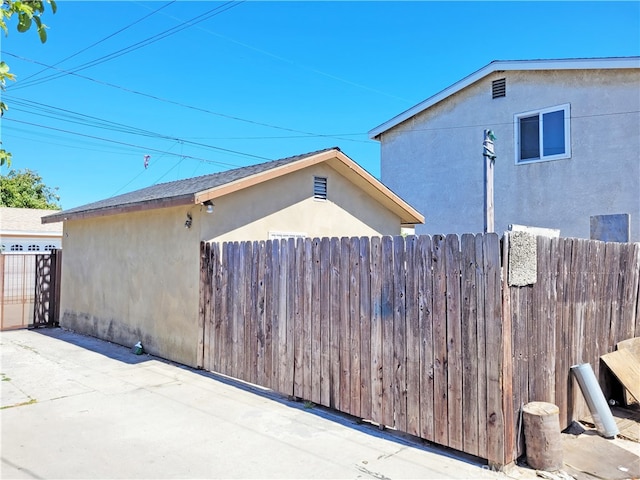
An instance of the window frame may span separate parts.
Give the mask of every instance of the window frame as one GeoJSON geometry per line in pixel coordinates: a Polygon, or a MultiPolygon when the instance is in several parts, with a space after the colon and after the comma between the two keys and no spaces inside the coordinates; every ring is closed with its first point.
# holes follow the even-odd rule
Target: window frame
{"type": "Polygon", "coordinates": [[[542,162],[571,158],[571,134],[570,123],[571,114],[570,103],[562,104],[515,114],[514,119],[515,160],[515,164],[519,165],[542,162]],[[563,110],[564,126],[564,153],[549,155],[544,155],[544,138],[543,115],[563,110]],[[538,143],[540,155],[536,158],[526,159],[520,159],[521,138],[520,134],[521,130],[521,119],[534,116],[538,115],[538,143]]]}

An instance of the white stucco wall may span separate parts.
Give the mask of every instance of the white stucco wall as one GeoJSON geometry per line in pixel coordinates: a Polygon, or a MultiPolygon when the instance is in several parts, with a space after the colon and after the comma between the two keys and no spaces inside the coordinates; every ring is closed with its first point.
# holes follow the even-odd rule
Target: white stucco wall
{"type": "Polygon", "coordinates": [[[140,340],[147,352],[191,366],[196,366],[200,331],[198,324],[199,296],[199,246],[201,240],[267,240],[269,231],[303,232],[310,236],[349,236],[396,235],[400,233],[400,218],[377,203],[330,167],[318,165],[214,200],[214,213],[209,214],[199,205],[158,209],[64,222],[64,247],[61,290],[61,326],[131,347],[140,340]],[[326,176],[328,181],[328,200],[319,201],[313,199],[313,175],[326,176]],[[184,228],[188,212],[192,217],[191,229],[184,228]]]}
{"type": "Polygon", "coordinates": [[[484,182],[482,148],[483,129],[491,129],[496,133],[495,196],[495,230],[502,233],[512,224],[560,229],[562,236],[589,238],[591,215],[629,213],[631,217],[631,241],[640,241],[640,70],[607,70],[500,72],[492,74],[381,135],[381,180],[426,216],[425,225],[418,225],[415,233],[480,233],[484,226],[484,182]],[[571,113],[571,159],[515,165],[514,114],[570,103],[571,113]],[[491,81],[506,77],[506,97],[491,99],[491,81]]]}

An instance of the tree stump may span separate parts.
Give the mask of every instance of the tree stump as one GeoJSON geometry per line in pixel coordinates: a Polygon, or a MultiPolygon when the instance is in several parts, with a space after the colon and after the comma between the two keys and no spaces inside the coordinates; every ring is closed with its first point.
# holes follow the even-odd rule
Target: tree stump
{"type": "Polygon", "coordinates": [[[562,441],[559,420],[559,408],[554,404],[543,402],[530,402],[523,407],[523,417],[527,463],[534,469],[548,471],[556,471],[561,469],[563,465],[562,441]]]}

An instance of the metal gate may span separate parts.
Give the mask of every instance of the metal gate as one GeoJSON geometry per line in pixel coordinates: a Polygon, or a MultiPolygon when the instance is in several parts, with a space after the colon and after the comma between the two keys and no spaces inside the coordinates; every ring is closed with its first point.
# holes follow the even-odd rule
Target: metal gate
{"type": "Polygon", "coordinates": [[[8,330],[42,326],[52,326],[57,325],[59,316],[59,299],[61,256],[61,250],[55,250],[48,254],[0,254],[0,330],[8,330]]]}
{"type": "Polygon", "coordinates": [[[35,274],[35,288],[34,301],[33,328],[44,326],[57,326],[59,322],[59,295],[61,264],[61,250],[53,250],[49,255],[36,255],[35,274]]]}

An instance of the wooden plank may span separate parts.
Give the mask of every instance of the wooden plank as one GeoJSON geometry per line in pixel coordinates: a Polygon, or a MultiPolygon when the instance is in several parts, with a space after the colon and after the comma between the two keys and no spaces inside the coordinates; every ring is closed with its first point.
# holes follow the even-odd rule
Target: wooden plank
{"type": "Polygon", "coordinates": [[[542,335],[540,349],[541,354],[539,360],[541,367],[537,373],[542,376],[541,386],[543,390],[537,400],[553,404],[555,400],[555,383],[556,347],[555,343],[556,337],[556,321],[554,296],[555,288],[555,280],[552,266],[551,251],[551,238],[540,236],[537,238],[538,264],[538,278],[535,286],[538,292],[536,314],[541,324],[539,330],[542,335]]]}
{"type": "Polygon", "coordinates": [[[207,243],[200,241],[200,267],[199,290],[199,302],[198,329],[200,333],[198,342],[197,353],[196,366],[203,369],[206,363],[205,359],[208,353],[208,342],[204,342],[208,332],[208,319],[210,287],[211,287],[208,274],[209,268],[207,252],[207,243]]]}
{"type": "Polygon", "coordinates": [[[304,265],[304,250],[302,238],[290,239],[289,246],[293,246],[293,254],[295,259],[295,263],[292,267],[291,272],[290,284],[292,291],[293,315],[288,316],[293,322],[289,327],[292,334],[288,339],[289,348],[293,346],[291,367],[293,368],[293,397],[308,399],[304,394],[304,389],[303,370],[304,360],[303,355],[305,343],[305,336],[303,312],[305,297],[304,265]]]}
{"type": "Polygon", "coordinates": [[[257,349],[256,354],[257,358],[256,367],[256,383],[261,386],[267,386],[266,372],[265,368],[266,362],[266,294],[267,283],[266,278],[267,273],[266,260],[266,241],[259,241],[255,251],[257,255],[257,280],[256,303],[256,335],[257,349]]]}
{"type": "MultiPolygon", "coordinates": [[[[587,333],[585,326],[586,290],[587,277],[586,272],[587,264],[588,248],[587,241],[583,239],[573,239],[574,244],[572,260],[572,269],[571,274],[574,281],[573,290],[572,305],[574,318],[572,346],[574,350],[575,363],[583,362],[585,357],[585,336],[587,333]]],[[[588,412],[588,408],[583,396],[576,391],[574,398],[574,407],[580,416],[588,412]]]]}
{"type": "Polygon", "coordinates": [[[311,244],[312,253],[311,266],[312,297],[311,308],[312,338],[311,355],[311,401],[317,404],[322,404],[321,388],[322,384],[322,342],[321,338],[322,332],[321,313],[322,305],[321,301],[322,269],[320,251],[320,246],[321,242],[319,238],[314,238],[311,244]]]}
{"type": "Polygon", "coordinates": [[[487,402],[487,459],[490,463],[504,464],[505,455],[504,446],[504,421],[502,405],[503,390],[502,381],[502,363],[503,347],[501,309],[501,292],[499,240],[497,234],[484,234],[483,244],[484,264],[486,279],[485,301],[486,327],[487,402]]]}
{"type": "Polygon", "coordinates": [[[265,363],[264,367],[265,381],[264,386],[274,390],[275,369],[274,354],[274,342],[276,335],[278,308],[277,309],[279,269],[279,250],[277,241],[267,240],[265,244],[265,347],[265,363]]]}
{"type": "Polygon", "coordinates": [[[274,338],[277,355],[273,361],[277,363],[277,370],[276,383],[278,392],[286,395],[290,395],[289,390],[290,385],[287,381],[288,358],[287,357],[287,330],[289,310],[289,296],[287,279],[289,272],[290,259],[286,239],[279,241],[280,258],[279,265],[278,291],[279,295],[278,304],[278,322],[277,337],[274,338]]]}
{"type": "Polygon", "coordinates": [[[630,302],[628,307],[632,314],[633,303],[635,303],[635,319],[634,336],[640,337],[640,243],[636,242],[633,246],[634,250],[633,258],[633,262],[631,266],[631,271],[634,275],[633,283],[635,284],[635,302],[630,302]]]}
{"type": "Polygon", "coordinates": [[[285,389],[283,393],[290,396],[294,394],[295,351],[297,341],[296,336],[297,331],[296,327],[298,311],[297,297],[296,293],[299,285],[296,268],[296,259],[295,238],[290,238],[283,242],[287,251],[288,261],[288,268],[286,274],[286,295],[287,299],[286,328],[286,337],[285,342],[286,346],[285,367],[285,376],[283,380],[285,389]]]}
{"type": "Polygon", "coordinates": [[[393,377],[394,379],[393,362],[394,349],[393,340],[394,296],[394,275],[393,238],[385,235],[382,239],[382,282],[381,305],[382,345],[382,377],[383,381],[382,400],[382,424],[386,426],[395,427],[394,414],[393,377]]]}
{"type": "Polygon", "coordinates": [[[212,371],[221,373],[223,358],[222,353],[224,333],[224,317],[223,304],[226,297],[226,278],[224,274],[223,253],[222,245],[218,243],[212,245],[212,253],[214,258],[215,298],[213,305],[212,317],[214,323],[214,327],[212,331],[213,338],[209,337],[213,347],[213,360],[212,371]]]}
{"type": "MultiPolygon", "coordinates": [[[[504,464],[508,464],[517,460],[519,454],[516,442],[517,429],[519,413],[519,409],[515,408],[513,400],[514,396],[513,339],[512,319],[511,310],[511,299],[506,282],[502,282],[501,294],[502,296],[502,310],[501,314],[502,322],[503,347],[502,370],[503,391],[502,402],[504,417],[504,434],[505,438],[504,453],[505,455],[504,464]]],[[[501,257],[502,261],[501,271],[503,279],[507,278],[508,270],[508,262],[505,260],[508,258],[509,240],[507,234],[503,238],[501,257]]]]}
{"type": "Polygon", "coordinates": [[[485,303],[486,279],[484,263],[484,236],[480,234],[474,238],[476,265],[476,297],[477,323],[476,327],[477,337],[478,381],[478,454],[483,458],[487,458],[487,429],[488,420],[486,415],[487,407],[487,381],[486,358],[486,310],[485,303]]]}
{"type": "Polygon", "coordinates": [[[618,272],[615,265],[619,265],[620,259],[620,243],[608,242],[605,245],[605,259],[606,269],[604,281],[605,283],[605,294],[609,301],[608,309],[604,312],[607,326],[606,337],[602,340],[608,344],[614,345],[619,339],[617,336],[617,304],[618,306],[617,290],[618,272]]]}
{"type": "Polygon", "coordinates": [[[633,338],[629,338],[621,341],[616,344],[616,347],[618,350],[623,349],[628,349],[635,353],[640,353],[640,337],[635,337],[633,338]]]}
{"type": "Polygon", "coordinates": [[[233,355],[233,333],[234,329],[233,320],[233,289],[234,251],[232,242],[225,242],[224,247],[224,258],[225,266],[224,275],[226,282],[223,303],[223,332],[224,336],[222,340],[221,356],[222,364],[221,373],[228,375],[232,375],[233,355]]]}
{"type": "Polygon", "coordinates": [[[351,402],[351,372],[350,367],[351,357],[350,344],[351,338],[350,317],[349,313],[350,305],[350,244],[348,238],[342,237],[340,240],[340,264],[339,287],[340,291],[339,310],[339,325],[340,331],[339,340],[340,370],[339,368],[340,380],[339,392],[340,400],[338,410],[352,415],[350,400],[351,402]]]}
{"type": "Polygon", "coordinates": [[[477,305],[476,272],[477,266],[475,254],[475,236],[471,234],[463,234],[461,238],[461,269],[462,273],[461,298],[462,302],[461,307],[462,386],[462,402],[464,418],[463,425],[463,445],[462,450],[467,453],[478,456],[478,431],[479,427],[478,410],[478,355],[477,332],[477,305]]]}
{"type": "Polygon", "coordinates": [[[406,368],[406,309],[405,300],[406,292],[405,239],[401,236],[393,236],[394,259],[393,272],[394,287],[393,302],[393,366],[392,389],[394,408],[394,425],[399,431],[407,432],[406,368]]]}
{"type": "Polygon", "coordinates": [[[303,252],[301,256],[304,293],[302,313],[303,327],[303,345],[302,349],[303,355],[303,387],[302,398],[309,400],[313,400],[313,390],[312,386],[313,378],[313,319],[312,315],[313,293],[313,271],[314,267],[312,250],[313,246],[311,239],[305,239],[302,243],[303,252]]]}
{"type": "MultiPolygon", "coordinates": [[[[599,363],[598,358],[601,352],[599,351],[602,346],[599,341],[597,333],[599,320],[597,310],[598,290],[600,284],[598,270],[598,259],[600,255],[600,249],[604,246],[603,242],[591,240],[586,242],[585,269],[585,280],[586,284],[585,293],[585,321],[584,325],[585,333],[589,332],[594,341],[589,341],[584,343],[585,349],[583,359],[594,366],[594,373],[597,379],[599,375],[599,363]]],[[[606,351],[610,351],[607,347],[606,351]]]]}
{"type": "Polygon", "coordinates": [[[360,315],[360,383],[361,392],[360,397],[360,417],[366,419],[371,419],[371,406],[372,394],[371,371],[371,268],[370,245],[369,237],[361,237],[359,240],[359,253],[360,275],[359,283],[360,289],[359,297],[360,301],[359,309],[360,315]]]}
{"type": "Polygon", "coordinates": [[[330,311],[330,401],[330,407],[339,410],[341,406],[340,400],[340,373],[341,369],[340,360],[340,307],[344,300],[340,294],[340,278],[341,256],[340,240],[337,238],[331,238],[331,255],[330,260],[331,264],[330,279],[331,296],[330,311]]]}
{"type": "Polygon", "coordinates": [[[449,446],[457,450],[463,450],[463,435],[462,368],[461,319],[461,310],[460,301],[461,293],[460,278],[461,274],[459,240],[458,235],[447,235],[445,240],[446,297],[447,318],[446,322],[447,334],[447,386],[449,446]]]}
{"type": "Polygon", "coordinates": [[[360,365],[361,361],[360,357],[361,353],[360,308],[360,251],[359,238],[354,237],[350,239],[349,254],[349,270],[350,280],[349,284],[350,288],[349,295],[349,311],[350,357],[350,387],[349,391],[350,401],[350,414],[361,418],[361,369],[360,365]]]}
{"type": "Polygon", "coordinates": [[[433,383],[434,375],[433,340],[433,318],[432,314],[433,302],[433,283],[432,260],[431,237],[425,235],[418,237],[418,262],[419,274],[418,279],[419,313],[420,357],[420,436],[429,441],[434,441],[434,418],[436,414],[434,410],[434,387],[433,383]]]}
{"type": "Polygon", "coordinates": [[[448,420],[447,360],[446,305],[445,237],[441,235],[433,235],[432,241],[433,293],[433,344],[434,366],[433,380],[434,390],[434,441],[441,445],[448,446],[448,420]]]}
{"type": "Polygon", "coordinates": [[[420,333],[420,304],[419,285],[420,269],[418,253],[418,236],[407,236],[406,241],[406,250],[405,254],[406,264],[406,294],[405,299],[406,305],[405,309],[406,319],[406,398],[407,420],[407,433],[418,437],[421,433],[420,420],[420,382],[421,378],[420,357],[421,338],[420,333]]]}
{"type": "Polygon", "coordinates": [[[563,429],[568,426],[567,419],[567,384],[570,380],[570,369],[569,369],[566,346],[567,339],[563,316],[564,312],[563,306],[564,296],[564,243],[558,238],[552,238],[550,243],[551,253],[551,260],[550,264],[554,271],[554,275],[552,279],[553,296],[551,300],[554,304],[555,330],[555,355],[556,357],[553,376],[555,397],[552,403],[558,406],[559,410],[559,416],[560,428],[563,429]]]}
{"type": "Polygon", "coordinates": [[[245,350],[242,355],[244,364],[244,378],[246,382],[255,383],[256,355],[256,329],[254,324],[255,318],[255,280],[254,257],[253,252],[254,242],[250,241],[245,241],[243,245],[244,268],[243,272],[244,282],[243,286],[244,290],[244,306],[243,310],[244,340],[245,350]]]}
{"type": "Polygon", "coordinates": [[[623,285],[620,306],[621,310],[620,317],[621,321],[618,339],[624,339],[639,335],[636,329],[640,316],[640,312],[637,307],[638,303],[640,275],[640,242],[624,244],[623,249],[625,253],[623,263],[621,263],[622,277],[623,285]]]}
{"type": "Polygon", "coordinates": [[[371,326],[371,420],[383,426],[383,350],[382,305],[382,284],[383,278],[382,252],[381,237],[371,237],[371,326]]]}
{"type": "Polygon", "coordinates": [[[636,400],[640,400],[640,354],[630,349],[622,349],[599,356],[624,387],[636,400]]]}
{"type": "Polygon", "coordinates": [[[320,392],[320,403],[325,406],[331,407],[331,331],[331,308],[332,304],[331,297],[331,244],[329,238],[322,238],[320,245],[320,267],[321,271],[320,292],[320,301],[321,305],[320,318],[321,326],[320,330],[321,338],[321,356],[320,375],[321,379],[320,392]]]}

